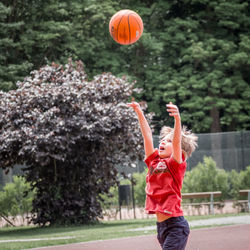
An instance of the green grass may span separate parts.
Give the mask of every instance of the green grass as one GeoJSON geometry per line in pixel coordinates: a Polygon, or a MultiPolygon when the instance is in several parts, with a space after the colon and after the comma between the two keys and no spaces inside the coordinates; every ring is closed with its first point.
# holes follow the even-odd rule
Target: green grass
{"type": "MultiPolygon", "coordinates": [[[[155,234],[157,229],[145,231],[127,231],[128,229],[139,228],[149,226],[155,226],[156,224],[155,219],[137,219],[135,220],[127,220],[104,222],[98,224],[92,225],[79,226],[59,227],[47,227],[41,228],[33,226],[25,227],[8,227],[0,229],[0,248],[2,250],[13,249],[25,249],[38,247],[81,242],[96,240],[102,240],[106,239],[126,237],[150,234],[155,234]],[[26,240],[29,239],[42,239],[38,241],[18,242],[7,242],[3,243],[1,241],[6,240],[26,240]],[[73,237],[70,239],[55,239],[57,240],[47,239],[48,238],[53,238],[60,237],[73,237]]],[[[186,217],[188,221],[202,219],[215,218],[233,216],[238,216],[235,214],[227,214],[229,215],[187,216],[186,217]]],[[[245,214],[238,214],[241,215],[247,215],[245,214]]]]}

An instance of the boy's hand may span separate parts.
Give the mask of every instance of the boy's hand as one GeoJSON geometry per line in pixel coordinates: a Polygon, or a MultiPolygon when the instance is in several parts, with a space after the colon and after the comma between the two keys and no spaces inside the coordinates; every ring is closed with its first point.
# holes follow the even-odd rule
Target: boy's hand
{"type": "Polygon", "coordinates": [[[173,104],[172,103],[171,101],[170,103],[165,106],[167,106],[167,110],[169,113],[169,115],[174,117],[175,119],[180,118],[180,114],[177,106],[173,104]]]}
{"type": "Polygon", "coordinates": [[[136,112],[140,110],[141,110],[141,108],[139,104],[140,103],[134,102],[130,103],[127,104],[128,107],[132,107],[134,110],[136,112]]]}

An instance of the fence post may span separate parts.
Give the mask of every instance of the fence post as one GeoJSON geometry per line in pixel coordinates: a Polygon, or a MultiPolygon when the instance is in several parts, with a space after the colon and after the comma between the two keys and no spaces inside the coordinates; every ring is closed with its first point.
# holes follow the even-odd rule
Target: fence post
{"type": "Polygon", "coordinates": [[[214,205],[213,207],[214,196],[212,192],[210,195],[210,212],[213,216],[214,214],[214,205]]]}
{"type": "Polygon", "coordinates": [[[134,180],[132,176],[131,180],[132,192],[132,201],[133,209],[134,219],[136,219],[135,206],[134,190],[134,180]]]}
{"type": "Polygon", "coordinates": [[[250,191],[248,191],[248,212],[250,212],[250,191]]]}
{"type": "Polygon", "coordinates": [[[118,204],[119,208],[120,220],[122,220],[121,209],[121,203],[120,190],[120,185],[118,185],[118,204]]]}

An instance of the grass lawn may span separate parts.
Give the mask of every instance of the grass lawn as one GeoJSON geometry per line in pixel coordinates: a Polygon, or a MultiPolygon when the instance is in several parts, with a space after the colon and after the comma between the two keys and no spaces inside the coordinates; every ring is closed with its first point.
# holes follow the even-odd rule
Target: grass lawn
{"type": "MultiPolygon", "coordinates": [[[[7,227],[0,229],[0,250],[11,249],[25,249],[39,247],[73,243],[96,240],[100,240],[125,237],[142,235],[151,234],[156,234],[156,230],[140,231],[127,231],[128,229],[137,228],[156,225],[155,219],[138,219],[134,220],[124,220],[118,221],[102,222],[98,224],[92,225],[79,226],[59,227],[48,227],[40,228],[35,226],[23,227],[7,227]],[[57,239],[60,237],[65,237],[65,239],[57,239]],[[11,240],[17,242],[8,242],[11,240]]],[[[187,216],[185,217],[188,221],[212,218],[224,217],[242,215],[246,215],[246,213],[242,213],[235,215],[237,214],[198,216],[187,216]]]]}

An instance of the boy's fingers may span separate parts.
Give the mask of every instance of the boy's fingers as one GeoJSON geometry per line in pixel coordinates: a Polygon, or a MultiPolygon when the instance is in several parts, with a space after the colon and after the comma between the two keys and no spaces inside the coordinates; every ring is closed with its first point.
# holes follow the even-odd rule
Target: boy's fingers
{"type": "Polygon", "coordinates": [[[171,116],[176,117],[174,116],[179,116],[179,111],[178,107],[171,102],[168,103],[170,104],[166,104],[167,109],[166,109],[168,113],[169,111],[169,116],[171,116]]]}
{"type": "Polygon", "coordinates": [[[130,107],[134,108],[135,109],[140,106],[135,103],[127,103],[127,106],[130,107]]]}
{"type": "Polygon", "coordinates": [[[167,109],[168,112],[178,112],[178,109],[167,109]]]}
{"type": "Polygon", "coordinates": [[[167,108],[177,108],[177,106],[175,105],[167,105],[166,104],[167,108]]]}

